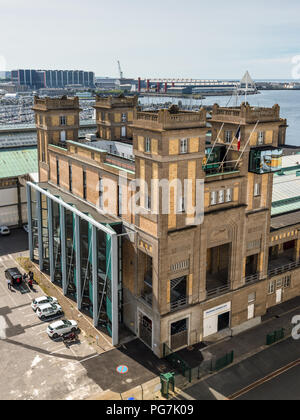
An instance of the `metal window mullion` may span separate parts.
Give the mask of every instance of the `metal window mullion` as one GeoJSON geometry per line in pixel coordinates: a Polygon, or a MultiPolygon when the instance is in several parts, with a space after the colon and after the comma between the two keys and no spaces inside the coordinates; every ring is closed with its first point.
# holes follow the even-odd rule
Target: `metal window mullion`
{"type": "Polygon", "coordinates": [[[111,236],[111,284],[112,306],[112,345],[115,346],[119,343],[119,313],[118,290],[118,238],[116,233],[111,236]]]}
{"type": "Polygon", "coordinates": [[[60,225],[61,245],[61,260],[62,280],[62,286],[64,295],[68,294],[67,293],[67,269],[66,242],[66,238],[65,217],[65,209],[61,204],[60,207],[60,225]]]}
{"type": "Polygon", "coordinates": [[[52,283],[54,283],[54,275],[55,271],[54,258],[54,245],[53,224],[53,207],[52,200],[48,197],[47,197],[48,217],[48,229],[49,249],[49,253],[50,273],[50,278],[52,283]]]}
{"type": "Polygon", "coordinates": [[[77,302],[78,310],[81,310],[82,306],[82,296],[81,275],[81,259],[80,228],[80,219],[78,215],[75,215],[75,239],[76,261],[76,278],[77,298],[77,302]]]}
{"type": "Polygon", "coordinates": [[[31,188],[27,183],[26,187],[27,193],[27,203],[28,223],[28,232],[29,230],[28,238],[29,244],[30,260],[32,260],[34,259],[33,240],[33,235],[32,216],[32,203],[31,188]]]}
{"type": "Polygon", "coordinates": [[[97,228],[94,226],[92,226],[92,270],[93,292],[93,318],[94,326],[97,327],[99,322],[99,317],[98,313],[99,307],[99,294],[98,273],[98,267],[97,236],[97,228]]]}
{"type": "Polygon", "coordinates": [[[43,245],[42,226],[42,215],[41,196],[41,192],[37,191],[37,209],[38,229],[38,237],[39,261],[39,265],[41,272],[43,269],[43,245]]]}

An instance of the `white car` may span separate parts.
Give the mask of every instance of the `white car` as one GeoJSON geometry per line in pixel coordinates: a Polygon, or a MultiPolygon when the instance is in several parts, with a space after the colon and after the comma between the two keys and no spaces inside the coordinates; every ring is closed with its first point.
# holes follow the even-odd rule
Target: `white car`
{"type": "Polygon", "coordinates": [[[32,309],[36,312],[38,308],[39,307],[46,304],[50,303],[51,304],[57,304],[58,302],[56,298],[48,296],[43,296],[33,300],[33,301],[31,305],[32,309]]]}
{"type": "Polygon", "coordinates": [[[10,231],[8,227],[6,226],[0,226],[0,235],[5,236],[10,235],[10,231]]]}
{"type": "Polygon", "coordinates": [[[41,320],[45,320],[47,318],[56,316],[64,314],[63,313],[63,311],[60,305],[56,304],[52,304],[48,303],[49,304],[45,304],[38,307],[36,312],[38,316],[41,320]]]}
{"type": "Polygon", "coordinates": [[[26,224],[22,226],[24,227],[23,228],[26,233],[29,233],[29,228],[28,224],[26,224]]]}
{"type": "Polygon", "coordinates": [[[63,335],[68,333],[77,331],[78,327],[78,325],[76,321],[70,320],[62,320],[56,322],[49,325],[47,329],[47,333],[50,338],[56,339],[63,335]]]}

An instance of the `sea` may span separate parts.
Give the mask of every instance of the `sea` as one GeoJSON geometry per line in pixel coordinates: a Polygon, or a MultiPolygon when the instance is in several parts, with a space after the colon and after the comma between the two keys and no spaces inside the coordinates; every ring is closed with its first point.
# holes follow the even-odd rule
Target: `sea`
{"type": "MultiPolygon", "coordinates": [[[[287,119],[288,127],[287,131],[286,144],[300,147],[300,90],[266,90],[254,95],[248,95],[247,100],[252,106],[267,107],[271,107],[275,104],[279,105],[281,109],[281,117],[287,119]]],[[[217,103],[221,106],[235,106],[237,101],[236,96],[231,97],[227,96],[211,96],[201,100],[194,100],[181,98],[180,101],[186,106],[204,105],[208,106],[217,103]]],[[[174,103],[174,98],[160,98],[160,102],[165,102],[169,101],[174,103]]],[[[149,106],[152,102],[152,98],[143,98],[143,104],[149,103],[149,106]]],[[[245,100],[245,96],[240,96],[238,99],[238,105],[245,100]]],[[[157,97],[154,102],[158,102],[157,97]]]]}

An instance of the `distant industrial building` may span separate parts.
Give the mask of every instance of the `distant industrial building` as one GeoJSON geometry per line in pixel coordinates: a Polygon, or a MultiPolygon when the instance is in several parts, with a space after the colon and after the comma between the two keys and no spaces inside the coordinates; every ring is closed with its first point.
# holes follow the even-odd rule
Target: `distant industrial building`
{"type": "Polygon", "coordinates": [[[63,88],[70,85],[75,86],[82,86],[90,88],[95,88],[95,74],[91,72],[76,70],[29,70],[31,69],[24,70],[18,69],[20,70],[13,70],[11,73],[11,81],[16,84],[22,86],[27,86],[34,89],[49,88],[63,88]]]}

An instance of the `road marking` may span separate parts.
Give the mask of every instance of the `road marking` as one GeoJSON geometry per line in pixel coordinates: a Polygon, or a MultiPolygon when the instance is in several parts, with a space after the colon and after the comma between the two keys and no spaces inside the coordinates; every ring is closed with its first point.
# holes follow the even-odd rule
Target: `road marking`
{"type": "Polygon", "coordinates": [[[281,368],[276,371],[257,381],[245,388],[232,395],[227,399],[232,400],[233,400],[238,398],[243,395],[260,386],[285,373],[300,364],[300,359],[296,360],[296,361],[292,362],[284,367],[281,368]]]}
{"type": "Polygon", "coordinates": [[[4,291],[5,291],[5,295],[7,296],[8,295],[11,300],[12,301],[14,306],[18,306],[16,302],[13,298],[11,294],[7,288],[6,290],[2,283],[0,280],[0,284],[4,291]]]}
{"type": "Polygon", "coordinates": [[[77,362],[75,362],[80,364],[89,360],[96,358],[100,356],[101,355],[98,354],[91,356],[85,359],[81,360],[77,362]]]}
{"type": "Polygon", "coordinates": [[[5,340],[7,337],[6,332],[7,326],[8,328],[7,322],[4,317],[5,316],[0,316],[0,340],[5,340]]]}
{"type": "Polygon", "coordinates": [[[118,366],[116,370],[117,370],[117,372],[121,374],[125,374],[128,373],[128,367],[124,365],[120,365],[122,366],[118,366]]]}
{"type": "Polygon", "coordinates": [[[229,399],[227,398],[223,395],[214,389],[209,387],[209,390],[214,397],[219,401],[224,401],[229,399]]]}
{"type": "Polygon", "coordinates": [[[66,346],[62,346],[64,347],[61,347],[58,349],[50,353],[49,355],[52,355],[64,349],[67,349],[66,346]]]}

